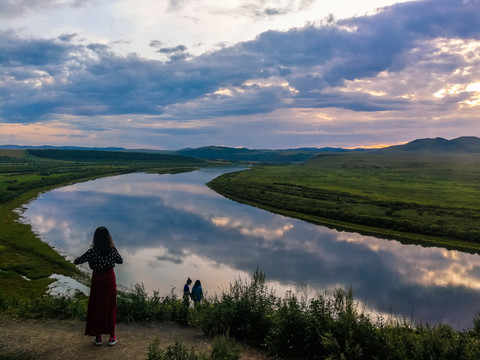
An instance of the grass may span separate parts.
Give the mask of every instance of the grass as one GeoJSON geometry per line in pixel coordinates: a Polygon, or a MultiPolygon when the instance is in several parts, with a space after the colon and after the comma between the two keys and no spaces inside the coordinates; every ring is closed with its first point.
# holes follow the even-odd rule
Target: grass
{"type": "Polygon", "coordinates": [[[436,156],[438,157],[374,154],[366,153],[320,155],[305,163],[276,166],[257,167],[247,171],[225,174],[208,183],[211,188],[229,198],[275,212],[298,218],[318,224],[417,243],[442,246],[468,251],[480,251],[480,169],[480,155],[436,156]]]}
{"type": "Polygon", "coordinates": [[[0,155],[0,294],[4,296],[18,296],[26,298],[41,297],[52,280],[48,277],[54,273],[66,275],[81,280],[85,277],[73,265],[68,262],[51,247],[40,240],[32,231],[31,226],[19,222],[18,209],[42,192],[64,185],[96,178],[134,172],[173,173],[183,171],[190,171],[199,167],[210,165],[202,161],[190,158],[159,154],[123,153],[96,151],[82,151],[38,150],[34,151],[12,150],[1,150],[0,155]]]}
{"type": "MultiPolygon", "coordinates": [[[[185,308],[181,300],[170,294],[162,297],[156,292],[151,296],[144,291],[142,284],[138,284],[128,292],[118,292],[118,321],[154,321],[159,319],[175,321],[198,327],[214,340],[209,354],[198,352],[179,342],[162,349],[158,340],[153,340],[148,349],[148,360],[181,359],[189,360],[198,359],[238,360],[243,342],[260,349],[277,359],[346,359],[421,360],[425,359],[452,360],[471,360],[480,358],[480,313],[472,320],[473,328],[457,331],[445,324],[431,326],[427,324],[415,324],[393,316],[385,318],[360,311],[351,289],[336,289],[332,295],[309,297],[302,293],[289,292],[281,298],[275,295],[273,290],[267,288],[265,274],[258,270],[247,280],[236,279],[229,289],[192,307],[185,308]],[[127,320],[125,314],[130,316],[127,320]]],[[[0,301],[0,308],[17,316],[40,318],[76,318],[85,319],[87,299],[85,295],[79,293],[70,297],[45,295],[43,301],[23,300],[12,309],[0,301]]]]}
{"type": "Polygon", "coordinates": [[[160,348],[159,339],[155,338],[149,346],[147,359],[150,360],[236,360],[240,359],[241,347],[235,340],[226,335],[222,335],[214,338],[210,354],[201,353],[191,348],[189,349],[185,344],[177,341],[174,345],[170,345],[165,349],[160,348]]]}
{"type": "MultiPolygon", "coordinates": [[[[472,156],[435,159],[373,156],[367,157],[363,154],[348,154],[336,156],[322,156],[302,165],[256,168],[245,172],[223,175],[209,185],[233,198],[311,221],[408,239],[457,246],[478,251],[477,244],[467,236],[476,235],[479,209],[479,158],[472,156]],[[368,219],[378,221],[391,220],[390,227],[364,225],[368,219]],[[414,228],[410,222],[435,234],[404,231],[414,228]]],[[[358,310],[352,291],[339,289],[332,295],[313,298],[291,293],[281,298],[265,287],[265,274],[257,270],[249,281],[235,280],[228,290],[187,310],[174,295],[162,297],[156,292],[150,297],[140,284],[129,292],[119,292],[117,315],[120,321],[172,320],[199,327],[210,336],[227,337],[262,348],[276,358],[321,359],[444,359],[467,360],[480,358],[480,313],[473,321],[473,328],[457,332],[447,325],[412,324],[397,318],[374,318],[358,310]]],[[[22,151],[14,156],[0,155],[0,310],[18,316],[45,318],[85,318],[87,298],[79,293],[70,298],[44,295],[50,273],[80,276],[76,269],[53,250],[35,237],[28,225],[18,223],[18,215],[14,210],[41,192],[67,183],[135,171],[180,171],[190,169],[194,164],[163,165],[159,162],[116,161],[114,166],[107,161],[40,158],[22,151]]],[[[149,355],[162,359],[214,359],[215,354],[198,354],[179,343],[164,350],[153,342],[149,349],[149,355]]],[[[235,354],[219,352],[217,359],[237,358],[235,354]]],[[[233,346],[223,339],[223,345],[217,346],[225,351],[233,346]]]]}

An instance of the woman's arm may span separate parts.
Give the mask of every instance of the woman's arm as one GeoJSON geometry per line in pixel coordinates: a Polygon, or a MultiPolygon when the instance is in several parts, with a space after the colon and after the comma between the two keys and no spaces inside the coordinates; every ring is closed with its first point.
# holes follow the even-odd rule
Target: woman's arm
{"type": "Polygon", "coordinates": [[[91,251],[91,249],[89,249],[81,256],[76,258],[73,262],[74,264],[79,265],[77,264],[82,264],[86,262],[90,259],[91,251]]]}
{"type": "Polygon", "coordinates": [[[123,262],[123,259],[116,248],[112,248],[114,249],[114,257],[115,263],[120,264],[124,263],[123,262]]]}

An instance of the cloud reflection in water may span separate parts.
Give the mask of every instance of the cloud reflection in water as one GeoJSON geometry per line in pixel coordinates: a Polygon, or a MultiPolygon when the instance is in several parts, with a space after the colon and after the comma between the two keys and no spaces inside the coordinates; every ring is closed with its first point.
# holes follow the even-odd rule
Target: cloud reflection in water
{"type": "Polygon", "coordinates": [[[80,183],[46,193],[28,205],[24,215],[44,240],[72,258],[83,253],[91,243],[94,229],[101,224],[109,228],[126,263],[116,268],[118,282],[127,287],[142,281],[148,291],[158,290],[164,295],[174,288],[179,295],[186,277],[200,278],[210,294],[225,289],[238,277],[247,278],[258,266],[271,281],[284,287],[282,290],[306,284],[311,292],[322,294],[337,288],[352,288],[357,299],[379,313],[393,313],[420,321],[431,323],[446,322],[459,329],[471,327],[474,315],[480,308],[480,256],[437,248],[428,248],[351,233],[337,231],[275,214],[231,201],[208,189],[204,184],[226,170],[222,169],[207,169],[190,173],[170,175],[130,174],[80,183]]]}

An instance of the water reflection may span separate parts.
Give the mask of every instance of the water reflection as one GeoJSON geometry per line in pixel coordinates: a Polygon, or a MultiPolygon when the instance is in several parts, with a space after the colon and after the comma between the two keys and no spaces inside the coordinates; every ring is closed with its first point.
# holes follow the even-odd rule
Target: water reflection
{"type": "Polygon", "coordinates": [[[24,215],[45,241],[53,245],[70,259],[86,250],[90,244],[94,229],[100,225],[106,225],[110,230],[126,263],[116,268],[118,282],[126,287],[141,281],[150,292],[157,289],[163,294],[173,291],[179,295],[187,276],[201,279],[208,295],[228,287],[235,277],[247,278],[258,266],[275,285],[278,292],[306,283],[310,292],[330,293],[336,288],[352,288],[356,298],[378,313],[394,313],[417,322],[448,323],[458,329],[471,328],[474,315],[480,308],[480,256],[436,248],[427,248],[350,233],[337,231],[274,214],[228,200],[207,188],[204,184],[221,173],[233,169],[207,169],[190,173],[170,175],[132,174],[100,179],[69,186],[46,193],[28,205],[24,215]]]}

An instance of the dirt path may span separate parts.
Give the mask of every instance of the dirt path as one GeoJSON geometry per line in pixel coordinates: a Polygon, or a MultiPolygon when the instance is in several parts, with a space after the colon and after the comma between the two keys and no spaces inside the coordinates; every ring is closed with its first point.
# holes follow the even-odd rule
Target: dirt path
{"type": "MultiPolygon", "coordinates": [[[[185,327],[169,322],[154,322],[145,324],[135,323],[121,323],[117,324],[116,334],[119,341],[115,346],[108,346],[105,337],[103,346],[95,346],[92,342],[92,337],[83,335],[85,323],[78,320],[32,320],[16,319],[0,315],[0,360],[6,359],[73,360],[89,359],[102,360],[119,360],[126,359],[130,360],[147,359],[148,347],[152,340],[158,337],[161,347],[164,348],[178,341],[183,342],[187,347],[208,353],[211,348],[211,339],[204,336],[201,330],[190,327],[185,327]]],[[[264,353],[244,346],[241,360],[267,359],[264,353]]]]}

